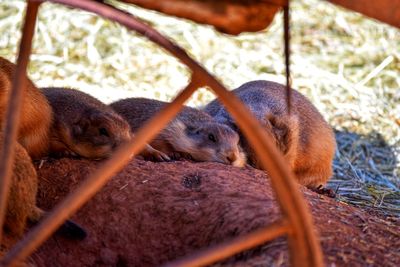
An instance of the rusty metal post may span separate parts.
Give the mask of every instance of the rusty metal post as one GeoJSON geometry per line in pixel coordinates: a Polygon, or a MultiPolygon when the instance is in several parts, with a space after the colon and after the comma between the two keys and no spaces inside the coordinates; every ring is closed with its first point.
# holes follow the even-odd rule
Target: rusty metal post
{"type": "Polygon", "coordinates": [[[35,26],[37,14],[40,3],[28,1],[27,8],[27,13],[23,27],[23,36],[21,40],[17,62],[16,70],[13,76],[12,87],[10,92],[8,92],[8,104],[5,114],[3,128],[4,138],[1,149],[0,156],[0,244],[1,242],[5,215],[7,208],[7,200],[9,192],[14,158],[14,149],[17,138],[20,117],[21,103],[26,85],[27,81],[26,76],[26,70],[31,48],[31,43],[35,26]]]}
{"type": "Polygon", "coordinates": [[[284,53],[285,63],[286,85],[286,96],[288,113],[290,114],[291,104],[291,80],[290,73],[291,75],[290,68],[290,12],[290,8],[289,6],[290,0],[288,0],[284,6],[283,9],[283,22],[284,26],[283,28],[284,36],[283,40],[284,44],[284,53]]]}

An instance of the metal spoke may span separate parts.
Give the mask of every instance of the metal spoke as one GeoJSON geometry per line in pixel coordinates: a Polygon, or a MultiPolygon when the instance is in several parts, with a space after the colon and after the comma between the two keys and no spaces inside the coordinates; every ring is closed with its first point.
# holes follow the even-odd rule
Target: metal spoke
{"type": "Polygon", "coordinates": [[[29,59],[31,48],[32,39],[34,32],[37,14],[40,3],[38,2],[28,2],[22,37],[19,49],[19,57],[18,55],[16,70],[13,77],[12,87],[8,97],[8,104],[5,115],[5,118],[2,118],[4,122],[2,131],[4,135],[0,153],[0,244],[2,240],[2,236],[4,220],[7,207],[7,198],[9,194],[13,162],[14,160],[14,149],[17,138],[18,126],[19,124],[21,111],[23,92],[27,82],[26,75],[26,70],[29,59]]]}

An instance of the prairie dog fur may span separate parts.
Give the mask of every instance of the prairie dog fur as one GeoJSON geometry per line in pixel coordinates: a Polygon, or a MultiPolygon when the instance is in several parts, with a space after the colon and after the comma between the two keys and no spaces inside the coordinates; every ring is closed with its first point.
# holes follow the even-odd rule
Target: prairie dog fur
{"type": "MultiPolygon", "coordinates": [[[[54,154],[69,155],[77,155],[87,158],[100,159],[109,157],[112,153],[120,144],[130,141],[131,137],[130,127],[126,121],[111,108],[95,98],[83,92],[74,89],[58,88],[43,88],[42,91],[47,98],[53,110],[54,116],[54,121],[52,127],[52,134],[50,144],[50,152],[54,154]]],[[[141,153],[146,156],[153,156],[160,160],[167,158],[164,154],[148,146],[141,153]]]]}
{"type": "MultiPolygon", "coordinates": [[[[7,205],[4,227],[12,237],[14,239],[18,239],[23,235],[27,222],[36,223],[45,215],[45,212],[36,206],[36,197],[38,186],[38,179],[36,171],[26,150],[18,143],[16,143],[13,169],[13,173],[11,179],[10,188],[7,205]]],[[[86,232],[82,228],[71,221],[67,221],[59,230],[73,238],[82,239],[86,236],[86,232]]],[[[0,132],[0,141],[3,141],[3,136],[0,132]]]]}
{"type": "MultiPolygon", "coordinates": [[[[196,161],[212,161],[241,167],[245,165],[246,161],[244,154],[239,145],[239,136],[231,129],[225,125],[217,123],[214,119],[205,112],[189,107],[185,106],[173,121],[169,123],[166,127],[151,143],[153,147],[168,154],[181,153],[188,155],[196,161]]],[[[143,98],[128,98],[112,103],[111,107],[127,120],[134,132],[159,111],[169,103],[156,100],[143,98]]]]}
{"type": "MultiPolygon", "coordinates": [[[[292,90],[292,100],[291,113],[288,115],[286,104],[286,87],[280,84],[268,81],[253,81],[244,84],[232,92],[240,98],[266,130],[270,132],[274,138],[277,146],[284,155],[286,160],[296,176],[299,183],[311,187],[317,187],[326,183],[332,175],[332,163],[334,156],[336,145],[334,134],[331,128],[327,123],[319,112],[306,97],[301,94],[296,90],[292,90]]],[[[217,100],[213,100],[203,109],[221,123],[225,123],[240,132],[235,122],[222,105],[217,100]]],[[[250,162],[255,167],[260,168],[257,158],[255,154],[241,133],[240,133],[242,146],[247,154],[250,162]]]]}
{"type": "MultiPolygon", "coordinates": [[[[39,89],[37,89],[31,80],[25,76],[27,80],[22,99],[22,104],[20,116],[20,122],[18,130],[18,141],[27,151],[32,158],[35,159],[45,156],[48,152],[49,132],[52,119],[52,112],[49,104],[39,89]]],[[[2,125],[3,123],[8,99],[8,95],[11,89],[12,80],[17,66],[4,58],[0,57],[0,120],[2,125]]]]}

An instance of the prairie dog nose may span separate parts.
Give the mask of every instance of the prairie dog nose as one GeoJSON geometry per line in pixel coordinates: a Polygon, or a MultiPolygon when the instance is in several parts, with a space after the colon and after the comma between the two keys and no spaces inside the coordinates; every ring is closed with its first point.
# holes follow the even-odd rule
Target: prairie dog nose
{"type": "Polygon", "coordinates": [[[229,163],[231,164],[236,161],[238,157],[237,155],[238,154],[233,151],[229,151],[227,154],[226,158],[229,163]]]}
{"type": "Polygon", "coordinates": [[[226,162],[227,162],[231,165],[238,167],[244,167],[246,164],[246,155],[239,149],[235,149],[233,150],[227,150],[225,154],[226,162]]]}
{"type": "Polygon", "coordinates": [[[121,133],[116,137],[116,141],[117,145],[121,144],[122,143],[126,143],[130,141],[132,139],[133,135],[129,132],[126,131],[121,133]]]}
{"type": "Polygon", "coordinates": [[[132,135],[128,134],[123,134],[116,136],[114,141],[112,145],[112,149],[114,150],[118,148],[119,146],[127,143],[132,139],[132,135]]]}

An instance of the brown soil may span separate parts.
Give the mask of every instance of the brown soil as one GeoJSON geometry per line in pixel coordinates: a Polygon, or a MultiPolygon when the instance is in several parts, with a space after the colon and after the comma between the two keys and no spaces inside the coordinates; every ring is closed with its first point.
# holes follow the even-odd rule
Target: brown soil
{"type": "MultiPolygon", "coordinates": [[[[134,159],[125,170],[109,181],[107,185],[72,218],[87,229],[89,236],[83,241],[70,241],[54,235],[30,259],[39,266],[157,266],[195,251],[262,227],[280,219],[280,214],[267,178],[263,172],[249,168],[243,169],[212,163],[193,163],[187,162],[155,163],[134,159]]],[[[400,266],[400,222],[396,219],[386,220],[321,195],[302,189],[313,213],[316,229],[319,233],[326,263],[338,266],[400,266]]],[[[39,198],[39,206],[48,210],[61,199],[101,163],[81,160],[62,159],[47,161],[39,170],[40,183],[39,198]]],[[[229,266],[257,266],[288,265],[288,252],[285,238],[279,238],[256,249],[243,253],[216,265],[229,266]]]]}

